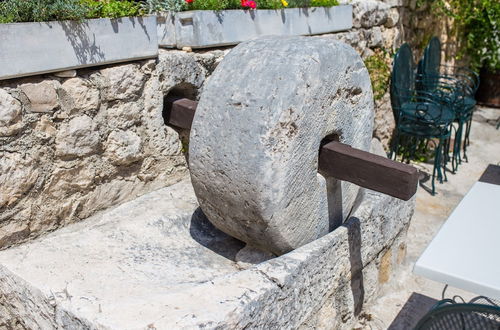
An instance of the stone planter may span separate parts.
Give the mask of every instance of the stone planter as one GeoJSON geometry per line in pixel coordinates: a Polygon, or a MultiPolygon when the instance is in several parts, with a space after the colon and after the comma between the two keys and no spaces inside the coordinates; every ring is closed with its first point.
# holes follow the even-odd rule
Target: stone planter
{"type": "Polygon", "coordinates": [[[159,17],[158,24],[159,46],[170,48],[176,47],[180,49],[184,47],[203,48],[232,45],[261,36],[272,35],[290,36],[297,35],[314,35],[347,30],[352,27],[352,5],[343,5],[341,6],[305,8],[294,8],[278,10],[236,10],[214,11],[193,11],[181,12],[173,14],[167,13],[159,17]]]}
{"type": "Polygon", "coordinates": [[[91,19],[80,22],[70,21],[39,22],[29,23],[0,24],[0,76],[0,80],[23,76],[119,62],[148,58],[157,56],[158,48],[156,29],[156,16],[146,17],[126,17],[118,19],[91,19]]]}

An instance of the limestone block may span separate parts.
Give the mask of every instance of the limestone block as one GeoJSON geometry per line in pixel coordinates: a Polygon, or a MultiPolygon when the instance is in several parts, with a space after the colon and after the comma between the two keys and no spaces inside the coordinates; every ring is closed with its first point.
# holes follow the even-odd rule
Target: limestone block
{"type": "Polygon", "coordinates": [[[107,140],[106,145],[106,155],[114,165],[126,165],[132,163],[136,161],[140,158],[141,154],[141,139],[135,132],[129,131],[116,130],[110,133],[107,140]]]}
{"type": "Polygon", "coordinates": [[[68,123],[61,125],[56,137],[56,154],[60,157],[75,157],[89,155],[97,152],[99,144],[99,134],[94,123],[89,116],[84,115],[71,119],[68,123]]]}
{"type": "MultiPolygon", "coordinates": [[[[359,202],[344,225],[325,236],[285,255],[262,262],[246,259],[254,264],[243,270],[236,259],[251,252],[243,244],[214,228],[200,213],[190,181],[186,180],[172,186],[158,190],[22,245],[0,252],[0,324],[15,324],[16,319],[31,329],[219,329],[352,329],[360,304],[374,298],[378,285],[379,264],[386,250],[397,248],[405,238],[415,200],[405,202],[386,195],[362,189],[359,202]]],[[[88,203],[96,204],[133,185],[124,183],[120,186],[101,186],[101,193],[88,203]]]]}
{"type": "Polygon", "coordinates": [[[65,105],[68,109],[73,110],[79,110],[83,111],[92,110],[98,110],[100,101],[98,89],[92,86],[89,81],[81,78],[73,78],[65,81],[62,85],[62,89],[64,90],[67,97],[64,100],[65,105]]]}
{"type": "Polygon", "coordinates": [[[0,136],[8,136],[16,134],[22,127],[22,110],[21,103],[4,90],[0,88],[0,136]]]}
{"type": "Polygon", "coordinates": [[[145,75],[136,64],[129,64],[127,65],[123,65],[115,66],[101,70],[101,74],[105,80],[106,85],[104,98],[109,101],[116,100],[126,100],[136,98],[138,97],[143,87],[145,80],[145,75]]]}
{"type": "Polygon", "coordinates": [[[38,83],[29,83],[21,85],[20,88],[28,98],[30,103],[30,108],[32,112],[50,112],[59,106],[59,102],[56,90],[59,84],[57,81],[44,80],[38,83]]]}
{"type": "Polygon", "coordinates": [[[383,46],[383,40],[382,31],[380,27],[373,27],[368,33],[368,46],[371,48],[378,48],[383,46]]]}
{"type": "Polygon", "coordinates": [[[46,191],[53,197],[59,199],[76,192],[83,191],[91,186],[94,180],[95,174],[95,170],[91,167],[85,164],[70,168],[56,168],[52,173],[51,178],[46,191]]]}
{"type": "Polygon", "coordinates": [[[369,150],[373,124],[373,98],[368,73],[359,55],[349,45],[327,38],[290,37],[286,38],[268,37],[241,44],[232,50],[219,65],[205,85],[198,106],[191,131],[189,157],[192,181],[201,207],[210,220],[217,228],[251,245],[276,254],[283,254],[327,234],[334,221],[345,218],[350,211],[358,191],[357,186],[318,175],[318,154],[321,142],[328,135],[335,134],[341,142],[363,150],[369,150]]]}
{"type": "Polygon", "coordinates": [[[361,27],[366,28],[370,28],[376,26],[383,25],[387,20],[390,8],[387,4],[380,1],[374,0],[355,0],[352,2],[353,6],[353,26],[357,28],[361,27]]]}
{"type": "Polygon", "coordinates": [[[75,70],[64,70],[66,71],[61,71],[53,73],[54,76],[62,78],[71,78],[76,77],[77,73],[77,71],[75,70]]]}
{"type": "Polygon", "coordinates": [[[36,167],[36,165],[32,159],[28,157],[24,158],[20,153],[4,153],[0,155],[0,207],[11,205],[20,199],[35,183],[39,175],[39,171],[36,167]]]}
{"type": "Polygon", "coordinates": [[[43,115],[37,123],[35,127],[35,133],[39,133],[40,134],[44,137],[53,137],[56,135],[57,131],[56,126],[55,128],[54,124],[47,115],[43,115]]]}
{"type": "Polygon", "coordinates": [[[162,80],[161,89],[166,92],[170,89],[182,83],[192,86],[196,89],[200,88],[204,81],[207,73],[207,70],[197,61],[196,57],[188,53],[180,51],[171,51],[167,52],[160,52],[157,67],[160,78],[160,82],[162,80]]]}
{"type": "Polygon", "coordinates": [[[106,110],[106,119],[110,126],[122,129],[126,129],[132,126],[139,124],[141,120],[141,109],[140,105],[136,102],[130,102],[126,103],[118,103],[114,105],[106,110]]]}
{"type": "Polygon", "coordinates": [[[389,12],[385,26],[391,28],[389,27],[394,27],[399,21],[400,14],[399,13],[399,9],[395,8],[391,8],[389,12]]]}

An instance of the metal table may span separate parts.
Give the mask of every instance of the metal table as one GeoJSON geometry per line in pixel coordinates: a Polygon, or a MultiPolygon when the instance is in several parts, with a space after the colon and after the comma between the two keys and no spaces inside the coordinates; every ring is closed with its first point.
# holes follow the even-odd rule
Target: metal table
{"type": "Polygon", "coordinates": [[[496,299],[500,299],[500,166],[489,165],[479,181],[475,183],[444,224],[415,264],[414,273],[418,275],[474,293],[496,299]]]}

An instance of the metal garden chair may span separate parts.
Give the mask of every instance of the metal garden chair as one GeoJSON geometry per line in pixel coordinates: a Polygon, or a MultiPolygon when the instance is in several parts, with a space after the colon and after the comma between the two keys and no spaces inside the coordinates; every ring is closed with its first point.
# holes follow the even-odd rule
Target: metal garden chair
{"type": "Polygon", "coordinates": [[[424,90],[416,90],[415,85],[422,82],[416,80],[415,75],[412,53],[409,45],[405,43],[401,46],[394,59],[391,80],[391,102],[396,123],[396,127],[391,147],[390,157],[396,158],[403,147],[402,161],[414,159],[416,150],[421,145],[426,151],[428,144],[434,144],[434,162],[431,185],[433,196],[435,193],[435,176],[441,182],[446,178],[445,157],[443,157],[443,147],[450,136],[452,123],[455,118],[450,98],[437,87],[430,93],[424,90]]]}
{"type": "Polygon", "coordinates": [[[466,68],[462,67],[449,66],[441,65],[441,46],[438,37],[433,37],[426,48],[423,56],[418,65],[417,76],[426,81],[428,83],[416,87],[423,89],[427,92],[432,93],[437,83],[429,83],[429,81],[438,81],[441,86],[446,85],[450,94],[450,98],[455,99],[454,105],[455,119],[458,125],[455,131],[452,164],[453,170],[455,172],[461,160],[460,154],[463,147],[464,159],[467,159],[466,152],[466,148],[470,141],[469,140],[473,111],[475,107],[476,103],[474,96],[479,85],[479,78],[478,74],[466,68]],[[462,136],[464,136],[464,141],[462,145],[462,136]]]}
{"type": "Polygon", "coordinates": [[[453,300],[449,299],[445,299],[437,303],[416,325],[415,330],[493,330],[500,330],[500,308],[485,297],[479,297],[474,299],[469,303],[457,303],[453,300]]]}

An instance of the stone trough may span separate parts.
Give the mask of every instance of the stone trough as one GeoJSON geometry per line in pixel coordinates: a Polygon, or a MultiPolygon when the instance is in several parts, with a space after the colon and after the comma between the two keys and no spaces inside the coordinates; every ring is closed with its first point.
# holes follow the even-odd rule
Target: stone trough
{"type": "Polygon", "coordinates": [[[372,95],[368,75],[358,55],[347,45],[320,38],[280,38],[267,38],[238,45],[221,63],[205,86],[192,126],[190,145],[191,178],[141,197],[79,223],[70,225],[37,240],[0,252],[0,325],[13,328],[44,329],[152,329],[219,328],[242,329],[351,328],[365,303],[376,296],[379,285],[389,280],[392,269],[404,258],[406,232],[413,212],[414,200],[405,201],[318,173],[318,152],[327,137],[384,156],[380,143],[371,139],[373,115],[372,95]]]}

